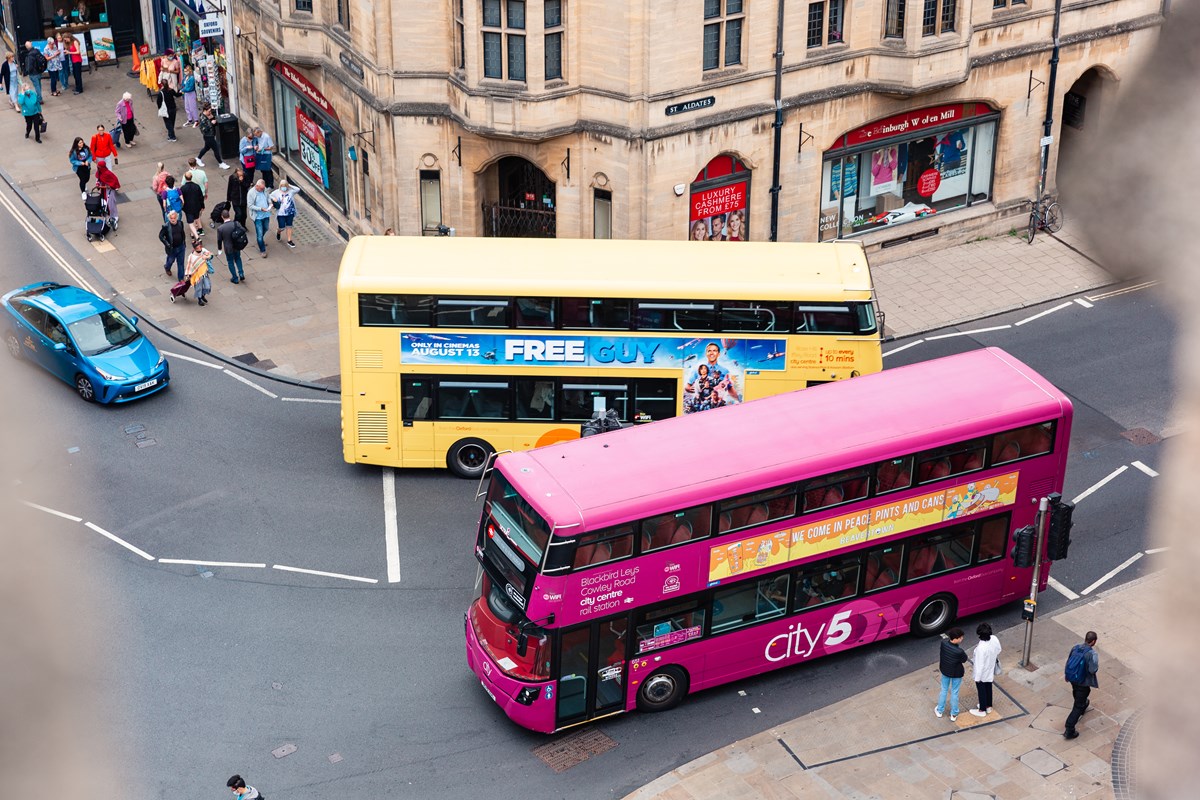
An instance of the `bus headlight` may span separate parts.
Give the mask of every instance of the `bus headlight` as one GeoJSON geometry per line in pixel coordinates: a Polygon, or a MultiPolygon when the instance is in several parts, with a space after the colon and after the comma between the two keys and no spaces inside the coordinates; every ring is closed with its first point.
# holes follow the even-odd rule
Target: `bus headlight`
{"type": "Polygon", "coordinates": [[[517,702],[529,706],[537,698],[539,691],[537,687],[531,687],[524,687],[518,694],[516,698],[517,702]]]}

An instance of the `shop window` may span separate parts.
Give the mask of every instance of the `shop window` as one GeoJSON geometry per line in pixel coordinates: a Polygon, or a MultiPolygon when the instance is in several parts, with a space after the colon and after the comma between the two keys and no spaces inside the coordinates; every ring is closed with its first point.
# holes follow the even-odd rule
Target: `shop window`
{"type": "Polygon", "coordinates": [[[455,49],[455,62],[456,68],[460,70],[465,69],[466,63],[465,29],[463,7],[464,0],[454,0],[455,49]]]}
{"type": "Polygon", "coordinates": [[[593,235],[595,239],[612,239],[612,195],[610,191],[599,189],[595,189],[593,193],[594,201],[594,228],[593,235]]]}
{"type": "Polygon", "coordinates": [[[544,9],[544,27],[546,31],[544,38],[544,56],[545,80],[563,79],[563,17],[562,0],[545,0],[544,9]]]}
{"type": "Polygon", "coordinates": [[[313,0],[295,0],[295,10],[299,12],[313,13],[313,0]]]}
{"type": "Polygon", "coordinates": [[[370,176],[369,159],[369,153],[364,150],[359,153],[363,182],[363,203],[365,216],[368,220],[372,219],[373,195],[373,188],[370,176]]]}
{"type": "Polygon", "coordinates": [[[703,57],[703,69],[707,71],[741,64],[742,34],[744,23],[744,0],[704,0],[703,57]]]}
{"type": "Polygon", "coordinates": [[[886,0],[885,27],[884,34],[885,38],[904,38],[905,14],[905,0],[886,0]]]}
{"type": "Polygon", "coordinates": [[[483,0],[484,77],[502,80],[524,81],[526,77],[525,60],[525,0],[483,0]]]}
{"type": "Polygon", "coordinates": [[[956,10],[957,0],[925,0],[922,21],[922,36],[935,36],[940,34],[954,31],[956,23],[956,10]]]}
{"type": "Polygon", "coordinates": [[[843,0],[824,0],[820,2],[810,3],[808,9],[807,48],[817,48],[827,45],[841,42],[843,38],[843,0]]]}
{"type": "Polygon", "coordinates": [[[419,176],[422,235],[438,235],[442,223],[440,182],[440,172],[436,170],[421,170],[419,176]]]}

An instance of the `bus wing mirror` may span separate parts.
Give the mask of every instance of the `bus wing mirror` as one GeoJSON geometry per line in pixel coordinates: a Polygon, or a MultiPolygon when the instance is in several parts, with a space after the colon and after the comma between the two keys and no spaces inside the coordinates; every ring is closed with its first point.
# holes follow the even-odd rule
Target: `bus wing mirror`
{"type": "Polygon", "coordinates": [[[521,657],[526,656],[528,644],[528,636],[524,631],[520,631],[517,636],[517,655],[521,657]]]}

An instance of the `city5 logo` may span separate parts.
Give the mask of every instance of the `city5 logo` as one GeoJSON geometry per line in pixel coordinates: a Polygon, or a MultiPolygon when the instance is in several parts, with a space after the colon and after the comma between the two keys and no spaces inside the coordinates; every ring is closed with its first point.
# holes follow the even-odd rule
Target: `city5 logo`
{"type": "Polygon", "coordinates": [[[768,641],[764,653],[766,660],[773,662],[778,662],[794,656],[805,658],[811,655],[825,633],[823,644],[826,648],[838,645],[846,641],[852,633],[852,626],[846,621],[854,612],[847,610],[834,615],[827,623],[822,623],[815,631],[804,627],[803,623],[798,622],[793,626],[789,624],[789,632],[775,636],[768,641]]]}

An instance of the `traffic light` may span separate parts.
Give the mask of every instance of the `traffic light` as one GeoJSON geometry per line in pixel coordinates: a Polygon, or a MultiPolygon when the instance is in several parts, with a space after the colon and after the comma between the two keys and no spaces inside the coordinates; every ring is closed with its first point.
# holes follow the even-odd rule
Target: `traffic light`
{"type": "Polygon", "coordinates": [[[1070,502],[1063,501],[1059,493],[1050,494],[1049,523],[1047,538],[1047,558],[1055,561],[1067,558],[1070,541],[1070,531],[1073,524],[1072,518],[1074,507],[1070,502]]]}
{"type": "Polygon", "coordinates": [[[1034,566],[1034,553],[1036,541],[1036,529],[1032,526],[1026,526],[1014,532],[1014,542],[1011,554],[1014,565],[1018,568],[1028,568],[1034,566]]]}

